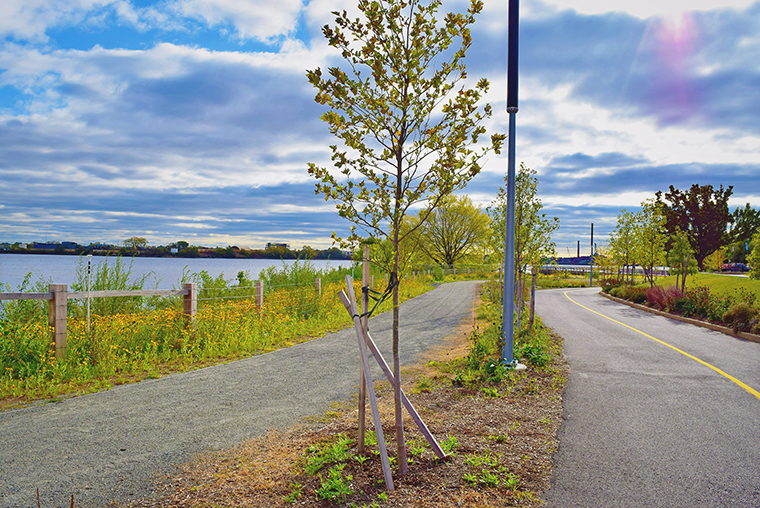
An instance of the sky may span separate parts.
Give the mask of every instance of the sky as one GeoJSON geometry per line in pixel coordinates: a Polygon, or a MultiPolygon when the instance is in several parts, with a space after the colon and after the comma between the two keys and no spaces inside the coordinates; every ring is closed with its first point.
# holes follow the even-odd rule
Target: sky
{"type": "MultiPolygon", "coordinates": [[[[306,70],[339,65],[341,56],[327,46],[320,28],[334,20],[331,11],[353,8],[352,0],[3,0],[0,5],[0,242],[63,241],[117,243],[134,236],[145,237],[152,246],[183,240],[195,245],[261,248],[268,242],[286,242],[293,246],[331,247],[331,233],[346,234],[349,224],[338,216],[333,204],[316,195],[306,164],[330,165],[329,145],[336,141],[319,117],[326,110],[314,101],[314,90],[305,78],[306,70]]],[[[520,84],[516,134],[516,160],[538,171],[539,195],[547,215],[559,217],[561,226],[554,237],[559,255],[575,254],[576,241],[588,255],[591,222],[599,245],[607,239],[622,208],[630,210],[672,185],[685,190],[693,184],[734,187],[729,206],[760,205],[760,3],[744,0],[522,0],[520,7],[520,84]]],[[[465,61],[471,83],[484,76],[492,85],[486,100],[495,110],[486,126],[490,132],[507,133],[506,92],[507,0],[484,0],[484,10],[472,27],[474,41],[465,61]]],[[[505,152],[490,155],[464,192],[483,208],[494,200],[508,167],[505,152]]],[[[441,11],[464,12],[468,2],[444,0],[441,11]]]]}

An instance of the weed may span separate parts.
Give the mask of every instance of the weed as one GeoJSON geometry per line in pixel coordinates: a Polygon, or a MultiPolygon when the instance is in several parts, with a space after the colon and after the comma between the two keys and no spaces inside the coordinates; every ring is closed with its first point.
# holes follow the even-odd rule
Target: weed
{"type": "Polygon", "coordinates": [[[498,398],[500,395],[497,388],[493,387],[482,387],[481,390],[485,397],[490,398],[498,398]]]}
{"type": "Polygon", "coordinates": [[[320,488],[316,490],[316,494],[321,499],[329,501],[340,501],[349,495],[353,493],[348,484],[352,479],[352,475],[343,476],[343,470],[346,464],[336,464],[329,469],[327,479],[324,479],[320,474],[320,488]]]}
{"type": "Polygon", "coordinates": [[[372,446],[377,446],[378,442],[376,432],[370,430],[365,432],[365,446],[371,447],[372,446]]]}
{"type": "Polygon", "coordinates": [[[441,448],[445,454],[455,454],[455,451],[459,444],[457,438],[453,436],[447,436],[440,444],[441,448]]]}
{"type": "Polygon", "coordinates": [[[487,451],[483,454],[475,454],[477,453],[470,454],[465,457],[465,463],[474,467],[480,467],[485,466],[494,467],[498,466],[499,461],[498,457],[491,456],[490,452],[487,451]]]}
{"type": "Polygon", "coordinates": [[[308,475],[313,476],[326,465],[340,463],[350,459],[353,455],[348,451],[352,442],[346,435],[339,435],[335,442],[326,444],[321,447],[313,445],[306,449],[309,454],[306,458],[303,468],[308,475]]]}
{"type": "Polygon", "coordinates": [[[302,484],[295,482],[290,484],[291,492],[283,497],[285,502],[291,504],[302,495],[302,484]]]}

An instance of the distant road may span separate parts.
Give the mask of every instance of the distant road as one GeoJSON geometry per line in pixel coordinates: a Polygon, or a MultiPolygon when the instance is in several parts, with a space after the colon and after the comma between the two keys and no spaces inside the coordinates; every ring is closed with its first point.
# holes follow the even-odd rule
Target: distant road
{"type": "Polygon", "coordinates": [[[627,307],[598,296],[598,288],[545,290],[537,293],[537,311],[545,323],[565,339],[565,352],[571,371],[564,399],[564,417],[552,486],[547,496],[549,506],[557,508],[760,507],[760,345],[627,307]]]}
{"type": "MultiPolygon", "coordinates": [[[[36,506],[35,489],[39,488],[42,507],[69,507],[70,494],[74,494],[77,508],[103,507],[115,500],[123,503],[150,495],[154,477],[169,472],[198,453],[231,447],[274,428],[286,428],[308,416],[322,414],[332,402],[348,400],[356,392],[359,378],[358,347],[354,330],[349,329],[275,352],[227,364],[116,387],[109,391],[0,413],[0,506],[26,508],[36,506]]],[[[415,363],[421,353],[436,345],[470,314],[477,282],[457,282],[447,284],[403,304],[401,310],[401,342],[402,364],[415,363]]],[[[390,360],[390,312],[370,319],[370,330],[383,354],[390,360]]]]}

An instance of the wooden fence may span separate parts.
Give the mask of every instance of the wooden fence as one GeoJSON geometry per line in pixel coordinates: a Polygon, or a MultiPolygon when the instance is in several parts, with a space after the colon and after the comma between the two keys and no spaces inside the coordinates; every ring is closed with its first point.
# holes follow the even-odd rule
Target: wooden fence
{"type": "MultiPolygon", "coordinates": [[[[39,293],[0,293],[0,301],[17,300],[46,300],[48,304],[48,322],[50,330],[50,343],[54,346],[56,358],[65,357],[67,345],[67,328],[68,300],[75,299],[118,297],[167,296],[181,296],[183,300],[183,311],[186,319],[185,326],[194,329],[196,325],[196,319],[198,304],[198,287],[196,283],[186,283],[182,289],[176,290],[164,290],[160,289],[146,290],[113,290],[91,291],[68,291],[67,284],[49,284],[49,292],[39,293]]],[[[257,307],[261,308],[264,303],[264,285],[262,281],[255,281],[254,296],[257,307]]],[[[315,292],[321,296],[321,279],[315,279],[315,292]]]]}

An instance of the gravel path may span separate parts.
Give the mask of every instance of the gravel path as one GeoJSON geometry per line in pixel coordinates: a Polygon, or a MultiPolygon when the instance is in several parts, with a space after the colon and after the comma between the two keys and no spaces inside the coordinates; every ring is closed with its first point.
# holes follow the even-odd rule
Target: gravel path
{"type": "MultiPolygon", "coordinates": [[[[347,400],[358,391],[358,348],[352,328],[282,350],[226,364],[118,387],[102,392],[0,413],[0,504],[4,507],[36,507],[35,489],[39,488],[42,508],[67,507],[73,493],[77,508],[106,506],[113,501],[121,503],[151,495],[154,477],[168,473],[198,453],[231,447],[274,428],[286,428],[306,417],[323,413],[334,402],[347,400]]],[[[449,283],[401,305],[401,342],[402,364],[414,363],[420,354],[444,339],[462,320],[469,317],[477,282],[449,283]]],[[[370,319],[370,331],[386,359],[391,362],[390,312],[370,319]]]]}

